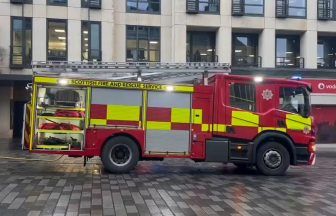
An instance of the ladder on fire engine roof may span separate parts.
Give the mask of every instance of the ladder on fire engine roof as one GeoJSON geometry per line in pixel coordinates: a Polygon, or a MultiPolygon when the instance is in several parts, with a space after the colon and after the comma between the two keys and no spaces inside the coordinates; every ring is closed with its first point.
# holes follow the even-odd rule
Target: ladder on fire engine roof
{"type": "Polygon", "coordinates": [[[134,81],[156,82],[161,83],[189,83],[193,82],[197,79],[203,78],[206,81],[209,75],[217,73],[223,74],[227,74],[231,72],[231,68],[229,64],[225,63],[209,62],[176,63],[164,63],[142,62],[75,62],[53,61],[40,61],[36,62],[32,62],[33,75],[44,75],[68,77],[75,77],[113,80],[134,81]]]}

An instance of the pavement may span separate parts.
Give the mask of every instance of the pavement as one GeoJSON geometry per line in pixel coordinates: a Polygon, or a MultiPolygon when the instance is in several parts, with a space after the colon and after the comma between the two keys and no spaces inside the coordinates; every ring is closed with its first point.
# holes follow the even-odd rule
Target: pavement
{"type": "MultiPolygon", "coordinates": [[[[135,170],[128,174],[118,175],[108,173],[104,171],[99,158],[92,158],[84,168],[82,159],[63,156],[30,154],[17,149],[4,149],[0,151],[0,216],[15,215],[118,215],[254,215],[336,215],[336,146],[320,145],[318,149],[318,158],[315,166],[307,166],[291,167],[286,176],[274,177],[263,176],[253,169],[241,170],[230,164],[226,165],[218,163],[196,163],[192,161],[183,159],[168,159],[161,162],[144,161],[139,163],[135,170]],[[37,159],[42,161],[19,160],[3,158],[4,155],[16,158],[37,159]],[[48,162],[44,160],[55,160],[48,162]]],[[[5,147],[5,142],[0,143],[5,147]]]]}

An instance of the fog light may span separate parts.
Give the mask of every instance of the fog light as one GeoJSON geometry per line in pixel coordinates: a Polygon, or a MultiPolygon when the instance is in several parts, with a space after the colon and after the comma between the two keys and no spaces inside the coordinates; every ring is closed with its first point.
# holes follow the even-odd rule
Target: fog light
{"type": "Polygon", "coordinates": [[[310,142],[308,149],[309,152],[311,153],[315,153],[316,151],[316,143],[314,142],[310,142]]]}

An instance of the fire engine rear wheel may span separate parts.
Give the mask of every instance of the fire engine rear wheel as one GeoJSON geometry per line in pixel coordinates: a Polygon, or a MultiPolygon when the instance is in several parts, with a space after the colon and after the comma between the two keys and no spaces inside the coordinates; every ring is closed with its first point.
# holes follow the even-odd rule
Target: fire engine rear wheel
{"type": "Polygon", "coordinates": [[[102,162],[106,170],[113,173],[123,173],[128,172],[136,166],[139,159],[139,150],[136,143],[131,139],[127,137],[121,136],[120,137],[116,137],[109,140],[105,145],[102,152],[101,157],[102,162]]]}
{"type": "Polygon", "coordinates": [[[284,175],[288,168],[290,164],[290,157],[289,153],[285,147],[279,143],[275,142],[268,142],[263,145],[258,149],[257,156],[257,167],[260,172],[265,175],[284,175]]]}

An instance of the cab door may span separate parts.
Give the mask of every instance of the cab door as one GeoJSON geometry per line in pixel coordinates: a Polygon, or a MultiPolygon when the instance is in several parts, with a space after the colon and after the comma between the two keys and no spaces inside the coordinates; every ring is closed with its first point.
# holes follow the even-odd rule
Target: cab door
{"type": "Polygon", "coordinates": [[[226,110],[225,108],[226,125],[226,132],[227,136],[231,137],[235,137],[243,139],[251,139],[257,134],[260,121],[258,113],[257,113],[259,106],[257,102],[256,84],[250,80],[244,79],[226,79],[226,85],[227,93],[224,98],[225,98],[226,110]]]}
{"type": "Polygon", "coordinates": [[[278,121],[282,121],[285,128],[290,131],[303,133],[306,134],[310,133],[312,126],[312,119],[310,116],[309,110],[310,106],[308,93],[306,92],[305,88],[292,85],[279,86],[279,100],[277,105],[280,111],[278,117],[278,121]]]}

